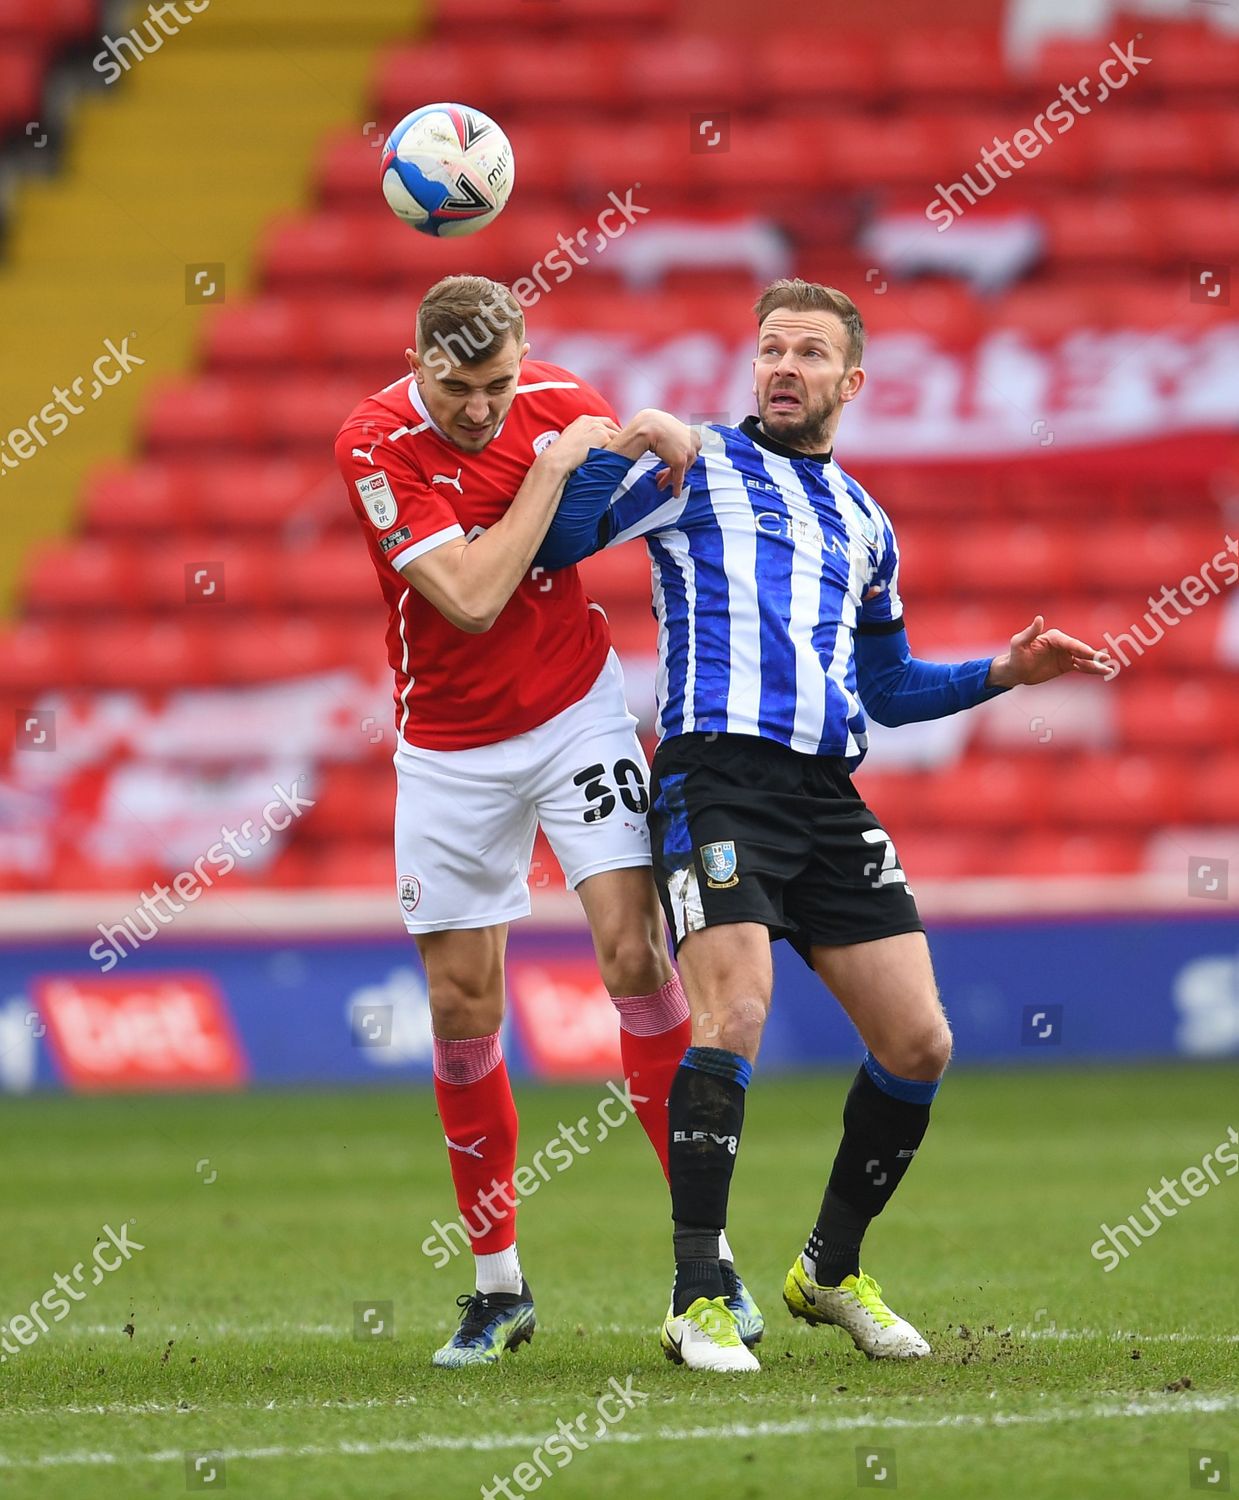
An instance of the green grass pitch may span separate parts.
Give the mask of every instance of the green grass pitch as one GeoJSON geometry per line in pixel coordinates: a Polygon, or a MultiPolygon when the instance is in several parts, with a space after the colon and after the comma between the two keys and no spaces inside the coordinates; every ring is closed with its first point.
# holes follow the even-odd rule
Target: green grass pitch
{"type": "MultiPolygon", "coordinates": [[[[935,1346],[932,1358],[908,1366],[868,1363],[838,1333],[791,1323],[780,1300],[783,1275],[812,1220],[833,1149],[847,1076],[755,1077],[732,1201],[731,1235],[741,1269],[769,1320],[758,1376],[697,1376],[665,1363],[656,1338],[670,1283],[666,1190],[635,1119],[540,1188],[522,1212],[521,1247],[541,1319],[533,1345],[482,1372],[433,1372],[428,1357],[456,1320],[455,1296],[473,1284],[463,1258],[438,1271],[418,1247],[453,1206],[430,1090],[153,1099],[38,1098],[0,1101],[6,1179],[0,1317],[6,1325],[90,1253],[105,1223],[144,1246],[0,1368],[0,1494],[101,1499],[183,1495],[189,1486],[258,1497],[474,1497],[511,1475],[509,1493],[577,1497],[846,1497],[868,1488],[954,1500],[1159,1500],[1189,1494],[1192,1463],[1239,1464],[1239,1175],[1192,1200],[1110,1274],[1089,1252],[1101,1229],[1138,1211],[1149,1188],[1199,1162],[1239,1120],[1234,1068],[1169,1066],[1138,1069],[955,1071],[942,1091],[922,1157],[866,1244],[866,1266],[935,1346]],[[641,1396],[599,1437],[596,1407],[612,1376],[641,1396]],[[354,1336],[354,1305],[390,1301],[394,1337],[354,1336]],[[534,1450],[580,1416],[580,1445],[534,1450]]],[[[519,1092],[524,1162],[566,1122],[595,1110],[601,1088],[525,1088],[519,1092]]]]}

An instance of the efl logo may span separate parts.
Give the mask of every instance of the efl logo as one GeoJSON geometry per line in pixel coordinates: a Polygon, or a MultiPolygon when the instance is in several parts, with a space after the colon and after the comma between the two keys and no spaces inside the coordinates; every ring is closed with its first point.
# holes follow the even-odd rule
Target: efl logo
{"type": "Polygon", "coordinates": [[[63,1081],[75,1091],[92,1092],[179,1089],[232,1089],[244,1083],[249,1069],[225,1004],[213,981],[204,975],[157,975],[114,978],[91,976],[62,976],[39,979],[34,984],[36,1007],[46,1025],[50,1054],[63,1081]]]}

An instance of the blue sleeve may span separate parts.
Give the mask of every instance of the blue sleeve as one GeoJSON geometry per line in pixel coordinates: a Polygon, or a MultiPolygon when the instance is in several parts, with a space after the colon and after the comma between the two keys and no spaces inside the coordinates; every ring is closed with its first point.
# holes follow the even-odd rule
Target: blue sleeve
{"type": "Polygon", "coordinates": [[[911,656],[906,631],[898,623],[894,629],[859,630],[855,638],[855,661],[859,694],[866,713],[876,722],[891,727],[943,717],[986,701],[1007,689],[984,685],[992,660],[988,658],[952,664],[932,663],[911,656]]]}
{"type": "Polygon", "coordinates": [[[656,481],[663,464],[652,452],[634,460],[603,449],[594,449],[568,480],[556,512],[534,562],[546,571],[571,565],[610,545],[652,533],[684,513],[691,490],[691,470],[678,498],[656,481]]]}
{"type": "Polygon", "coordinates": [[[547,570],[561,569],[581,561],[605,545],[604,526],[615,493],[633,465],[633,461],[602,449],[592,449],[586,460],[570,476],[550,526],[534,559],[535,565],[547,570]]]}

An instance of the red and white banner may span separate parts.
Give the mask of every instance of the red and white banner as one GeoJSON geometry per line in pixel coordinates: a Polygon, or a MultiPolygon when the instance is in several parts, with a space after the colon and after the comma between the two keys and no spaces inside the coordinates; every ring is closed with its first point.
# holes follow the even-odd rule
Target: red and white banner
{"type": "MultiPolygon", "coordinates": [[[[1013,331],[995,331],[967,350],[947,348],[928,333],[909,331],[875,336],[866,355],[868,388],[849,408],[840,434],[847,467],[864,459],[909,460],[996,456],[1037,458],[1053,452],[1136,443],[1177,434],[1233,430],[1239,406],[1239,321],[1222,322],[1206,331],[1176,329],[1174,306],[1168,306],[1163,331],[1082,329],[1047,345],[1013,331]]],[[[538,340],[539,356],[567,367],[606,393],[621,412],[654,405],[691,420],[738,421],[752,410],[752,342],[740,345],[703,331],[655,343],[639,338],[557,335],[538,340]]]]}
{"type": "Polygon", "coordinates": [[[247,1080],[248,1067],[230,1012],[214,980],[207,975],[163,973],[107,978],[77,975],[40,977],[31,985],[37,1010],[46,1031],[50,1053],[63,1083],[76,1092],[99,1092],[238,1088],[247,1080]]]}
{"type": "Polygon", "coordinates": [[[515,959],[509,961],[508,972],[513,1021],[531,1067],[539,1076],[551,1079],[603,1079],[623,1076],[617,1014],[592,957],[584,959],[556,959],[543,962],[515,959]]]}

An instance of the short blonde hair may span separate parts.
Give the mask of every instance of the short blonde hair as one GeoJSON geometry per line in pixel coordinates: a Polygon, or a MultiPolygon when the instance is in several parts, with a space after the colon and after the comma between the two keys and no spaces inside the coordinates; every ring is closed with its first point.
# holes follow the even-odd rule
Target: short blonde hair
{"type": "Polygon", "coordinates": [[[841,290],[798,278],[782,278],[765,287],[754,308],[759,330],[767,317],[776,310],[829,312],[837,316],[842,323],[848,340],[848,367],[859,366],[863,356],[865,337],[864,325],[856,304],[841,290]]]}
{"type": "Polygon", "coordinates": [[[498,354],[512,337],[520,347],[525,341],[525,322],[522,308],[506,285],[481,276],[453,275],[442,279],[427,291],[420,304],[417,316],[417,346],[423,354],[433,343],[459,365],[477,365],[498,354]]]}

